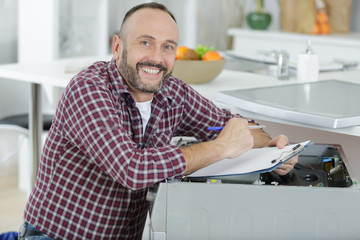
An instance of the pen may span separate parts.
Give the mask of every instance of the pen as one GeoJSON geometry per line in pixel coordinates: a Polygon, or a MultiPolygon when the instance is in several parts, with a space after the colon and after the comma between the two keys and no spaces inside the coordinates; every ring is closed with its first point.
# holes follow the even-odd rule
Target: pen
{"type": "MultiPolygon", "coordinates": [[[[267,126],[261,125],[251,125],[247,127],[250,129],[257,129],[264,128],[267,126]]],[[[208,127],[207,129],[209,130],[220,131],[224,128],[222,127],[208,127]]]]}

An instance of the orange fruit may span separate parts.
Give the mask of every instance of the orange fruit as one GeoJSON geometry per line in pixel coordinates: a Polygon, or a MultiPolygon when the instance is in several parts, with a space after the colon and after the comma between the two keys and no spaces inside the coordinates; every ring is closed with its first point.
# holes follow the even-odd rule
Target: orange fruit
{"type": "Polygon", "coordinates": [[[185,46],[178,46],[176,52],[176,59],[179,59],[184,57],[186,52],[189,48],[185,46]]]}
{"type": "Polygon", "coordinates": [[[201,60],[206,61],[214,61],[221,60],[222,58],[220,54],[216,51],[207,51],[203,56],[201,60]]]}
{"type": "Polygon", "coordinates": [[[314,25],[312,30],[311,33],[315,35],[320,33],[320,27],[318,23],[314,23],[316,24],[314,25]]]}
{"type": "Polygon", "coordinates": [[[323,11],[319,12],[318,11],[316,18],[316,19],[319,24],[327,23],[328,21],[328,14],[327,16],[326,12],[321,12],[323,11]]]}
{"type": "Polygon", "coordinates": [[[322,23],[324,24],[320,24],[320,33],[323,34],[329,34],[331,29],[329,24],[327,23],[322,23]]]}

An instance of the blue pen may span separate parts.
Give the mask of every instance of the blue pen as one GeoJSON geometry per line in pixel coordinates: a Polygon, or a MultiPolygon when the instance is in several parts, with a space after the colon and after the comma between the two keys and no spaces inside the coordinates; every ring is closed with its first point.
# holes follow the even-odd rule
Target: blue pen
{"type": "MultiPolygon", "coordinates": [[[[254,129],[265,128],[265,126],[263,125],[251,125],[247,127],[250,129],[254,129]]],[[[207,129],[209,130],[220,131],[224,128],[222,127],[208,127],[207,129]]]]}

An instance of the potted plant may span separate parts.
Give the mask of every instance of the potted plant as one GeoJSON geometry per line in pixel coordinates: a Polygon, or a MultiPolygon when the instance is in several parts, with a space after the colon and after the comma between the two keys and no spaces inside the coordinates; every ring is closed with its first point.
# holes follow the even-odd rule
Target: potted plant
{"type": "Polygon", "coordinates": [[[247,22],[250,28],[253,29],[262,30],[266,30],[271,22],[271,15],[268,13],[266,13],[263,11],[264,7],[264,0],[256,0],[257,9],[255,12],[251,12],[246,16],[247,22]]]}

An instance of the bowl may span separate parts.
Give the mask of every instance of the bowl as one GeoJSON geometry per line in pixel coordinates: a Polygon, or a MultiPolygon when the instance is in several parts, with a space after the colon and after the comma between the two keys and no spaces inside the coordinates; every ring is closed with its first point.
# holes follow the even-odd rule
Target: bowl
{"type": "Polygon", "coordinates": [[[173,76],[180,79],[185,82],[189,84],[198,84],[207,83],[213,80],[220,74],[224,67],[226,63],[226,58],[221,60],[213,61],[189,60],[176,60],[173,71],[173,76]]]}

